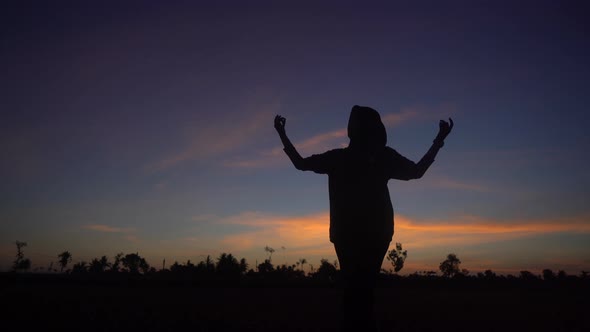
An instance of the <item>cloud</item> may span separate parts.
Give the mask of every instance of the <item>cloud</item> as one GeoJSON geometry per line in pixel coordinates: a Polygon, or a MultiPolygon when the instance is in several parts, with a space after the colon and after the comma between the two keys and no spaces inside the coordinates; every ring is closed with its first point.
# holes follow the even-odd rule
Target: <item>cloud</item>
{"type": "Polygon", "coordinates": [[[185,142],[173,152],[145,165],[144,169],[149,173],[162,171],[176,166],[185,162],[199,160],[208,160],[212,158],[225,155],[254,142],[267,128],[271,128],[272,118],[280,109],[280,103],[277,100],[253,105],[244,105],[244,109],[239,112],[228,112],[226,116],[215,118],[215,114],[204,121],[185,127],[187,133],[185,142]]]}
{"type": "Polygon", "coordinates": [[[101,224],[89,224],[91,225],[86,225],[81,228],[85,229],[99,232],[110,233],[128,233],[136,231],[132,228],[122,228],[101,224]]]}
{"type": "Polygon", "coordinates": [[[340,146],[348,141],[347,134],[347,129],[340,129],[336,130],[319,134],[312,137],[296,144],[296,147],[304,153],[309,153],[322,151],[336,146],[340,146]],[[332,143],[329,147],[328,143],[332,143]],[[333,144],[337,142],[340,144],[333,144]]]}
{"type": "Polygon", "coordinates": [[[400,112],[394,113],[388,113],[382,116],[382,120],[383,124],[387,127],[394,127],[407,122],[414,119],[418,118],[421,113],[415,108],[403,108],[400,112]]]}
{"type": "Polygon", "coordinates": [[[475,216],[467,216],[452,220],[414,220],[405,216],[396,216],[395,226],[396,232],[396,241],[401,242],[416,248],[443,246],[463,246],[501,241],[537,235],[565,232],[580,233],[590,233],[590,225],[585,217],[538,220],[497,220],[475,216]]]}
{"type": "MultiPolygon", "coordinates": [[[[558,233],[562,232],[583,233],[590,233],[590,225],[585,217],[538,220],[498,220],[474,216],[466,216],[451,220],[440,219],[434,220],[421,220],[402,215],[395,215],[395,236],[394,241],[403,243],[414,248],[422,248],[442,246],[463,246],[514,239],[534,235],[558,233]]],[[[222,224],[247,226],[247,230],[240,233],[221,237],[221,242],[231,248],[238,250],[245,250],[264,245],[265,242],[272,241],[274,245],[283,245],[294,250],[318,249],[331,247],[328,242],[329,224],[329,213],[325,212],[301,216],[285,216],[255,212],[245,212],[217,221],[222,224]]]]}
{"type": "MultiPolygon", "coordinates": [[[[412,254],[405,271],[428,270],[436,270],[440,261],[449,252],[457,252],[467,268],[477,271],[490,268],[503,273],[511,273],[513,269],[530,269],[537,266],[564,266],[562,265],[549,265],[549,256],[536,257],[532,261],[526,251],[513,253],[508,257],[496,255],[495,250],[482,248],[497,245],[501,247],[507,241],[517,241],[511,243],[522,243],[525,239],[554,234],[590,234],[590,224],[585,216],[538,220],[521,219],[501,220],[476,216],[466,216],[444,219],[419,219],[404,215],[395,215],[395,233],[392,243],[399,242],[412,254]]],[[[223,229],[235,229],[234,234],[202,233],[192,237],[193,242],[200,245],[207,244],[209,249],[215,248],[251,258],[263,259],[263,248],[267,245],[276,249],[273,259],[277,257],[282,262],[292,263],[299,258],[318,259],[322,257],[335,258],[333,246],[329,241],[329,213],[325,212],[296,216],[250,211],[215,220],[210,224],[223,229]]],[[[583,262],[571,252],[562,253],[561,263],[567,261],[570,265],[579,267],[583,262]]],[[[383,266],[388,269],[389,263],[384,259],[383,266]]]]}
{"type": "Polygon", "coordinates": [[[136,233],[136,229],[132,228],[127,228],[117,227],[101,224],[91,224],[82,226],[83,229],[101,233],[116,234],[127,243],[137,244],[140,243],[140,239],[136,233]]]}
{"type": "Polygon", "coordinates": [[[248,230],[235,234],[222,237],[221,242],[224,246],[238,250],[246,250],[258,247],[262,245],[278,246],[278,245],[290,248],[291,253],[301,253],[313,251],[325,252],[325,249],[332,247],[328,241],[329,215],[325,212],[316,214],[301,216],[284,216],[255,212],[245,212],[238,215],[226,218],[218,222],[225,224],[247,226],[248,230]]]}
{"type": "Polygon", "coordinates": [[[140,241],[141,240],[137,237],[138,236],[134,234],[130,234],[128,235],[127,235],[123,238],[128,242],[135,243],[139,243],[140,241]]]}

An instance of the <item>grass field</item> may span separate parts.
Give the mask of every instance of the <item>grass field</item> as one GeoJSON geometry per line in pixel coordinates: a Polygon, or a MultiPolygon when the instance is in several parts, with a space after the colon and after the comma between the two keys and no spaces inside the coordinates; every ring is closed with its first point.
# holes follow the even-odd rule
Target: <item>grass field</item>
{"type": "MultiPolygon", "coordinates": [[[[84,331],[113,331],[117,330],[158,331],[320,331],[339,330],[341,317],[339,312],[340,290],[331,283],[275,284],[267,286],[263,283],[207,286],[190,282],[179,282],[156,280],[130,280],[102,281],[50,276],[21,276],[8,274],[2,276],[1,296],[3,308],[3,325],[26,330],[48,329],[58,327],[62,329],[84,331]]],[[[380,284],[376,291],[376,318],[381,331],[590,331],[590,302],[588,281],[548,284],[544,283],[464,281],[444,280],[400,280],[380,284]]]]}

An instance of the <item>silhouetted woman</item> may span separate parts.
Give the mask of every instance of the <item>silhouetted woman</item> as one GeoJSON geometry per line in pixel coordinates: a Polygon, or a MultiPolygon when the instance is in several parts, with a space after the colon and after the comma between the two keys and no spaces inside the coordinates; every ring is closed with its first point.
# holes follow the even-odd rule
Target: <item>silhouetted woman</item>
{"type": "Polygon", "coordinates": [[[284,146],[284,150],[297,170],[310,171],[329,175],[330,223],[330,241],[334,244],[345,286],[343,301],[344,325],[352,329],[373,330],[373,290],[376,278],[394,232],[393,225],[393,210],[387,185],[389,179],[407,180],[421,178],[432,163],[438,151],[444,145],[444,140],[453,127],[453,122],[440,121],[438,134],[429,150],[417,164],[413,162],[386,145],[387,137],[385,128],[377,111],[368,107],[354,106],[351,111],[348,126],[349,146],[302,158],[288,138],[285,131],[286,118],[276,115],[274,125],[284,146]]]}

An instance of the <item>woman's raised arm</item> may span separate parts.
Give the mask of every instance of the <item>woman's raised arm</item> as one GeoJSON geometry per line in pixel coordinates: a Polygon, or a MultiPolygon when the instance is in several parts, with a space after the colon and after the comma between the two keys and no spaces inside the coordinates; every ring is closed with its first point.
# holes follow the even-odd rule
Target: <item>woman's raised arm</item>
{"type": "Polygon", "coordinates": [[[295,167],[299,170],[306,170],[305,165],[304,159],[303,159],[289,139],[286,134],[285,126],[286,122],[286,118],[276,114],[274,121],[274,126],[281,140],[284,147],[285,152],[292,162],[295,167]]]}
{"type": "Polygon", "coordinates": [[[416,165],[416,173],[414,178],[417,179],[422,177],[433,162],[439,150],[444,144],[444,140],[448,135],[451,131],[454,125],[453,120],[449,117],[449,122],[443,121],[445,120],[440,120],[439,125],[439,132],[435,139],[433,140],[433,144],[427,152],[416,165]]]}

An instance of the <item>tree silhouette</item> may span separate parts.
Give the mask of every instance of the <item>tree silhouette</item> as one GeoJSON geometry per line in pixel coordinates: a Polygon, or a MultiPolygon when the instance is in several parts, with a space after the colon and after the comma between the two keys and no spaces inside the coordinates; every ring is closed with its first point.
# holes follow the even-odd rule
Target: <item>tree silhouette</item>
{"type": "Polygon", "coordinates": [[[483,272],[479,272],[478,271],[477,276],[479,279],[484,279],[491,280],[496,278],[496,275],[492,270],[488,269],[483,272]]]}
{"type": "Polygon", "coordinates": [[[258,272],[262,274],[269,273],[273,271],[274,271],[274,267],[270,260],[268,259],[262,263],[258,265],[258,272]]]}
{"type": "Polygon", "coordinates": [[[124,254],[123,253],[119,253],[114,256],[114,261],[111,266],[111,271],[114,272],[119,272],[122,259],[124,254]]]}
{"type": "Polygon", "coordinates": [[[61,268],[61,272],[63,272],[63,271],[66,267],[72,260],[72,256],[70,252],[69,251],[65,251],[61,253],[58,256],[59,259],[58,262],[59,263],[61,268]]]}
{"type": "Polygon", "coordinates": [[[213,274],[215,271],[215,265],[213,261],[210,256],[211,255],[208,255],[205,260],[198,263],[197,268],[198,271],[208,274],[213,274]]]}
{"type": "Polygon", "coordinates": [[[216,269],[217,273],[223,276],[232,277],[238,277],[246,271],[247,265],[245,259],[242,259],[242,264],[231,254],[222,253],[219,257],[217,261],[216,269]]]}
{"type": "Polygon", "coordinates": [[[529,271],[525,270],[521,271],[520,272],[520,278],[523,280],[530,281],[538,279],[536,275],[529,271]]]}
{"type": "Polygon", "coordinates": [[[301,270],[304,271],[304,265],[307,264],[307,260],[304,258],[300,258],[297,263],[300,267],[301,265],[301,270]]]}
{"type": "Polygon", "coordinates": [[[133,254],[128,254],[124,256],[121,260],[122,265],[126,268],[128,272],[135,274],[143,273],[147,273],[149,269],[149,265],[144,258],[143,258],[137,253],[131,253],[133,254]]]}
{"type": "Polygon", "coordinates": [[[555,275],[553,271],[550,269],[545,269],[542,271],[543,279],[546,281],[554,280],[555,279],[555,275]]]}
{"type": "Polygon", "coordinates": [[[397,273],[403,268],[405,260],[407,257],[407,250],[402,250],[402,244],[400,243],[396,243],[396,248],[389,251],[386,256],[386,259],[390,261],[394,268],[394,272],[397,273]]]}
{"type": "Polygon", "coordinates": [[[459,264],[460,266],[461,262],[458,257],[453,253],[451,253],[447,255],[447,259],[440,263],[439,268],[442,273],[444,277],[452,277],[460,273],[459,264]]]}
{"type": "Polygon", "coordinates": [[[100,273],[105,272],[107,268],[109,268],[110,264],[107,257],[103,256],[99,259],[95,258],[91,261],[88,271],[94,273],[100,273]]]}
{"type": "Polygon", "coordinates": [[[248,264],[245,258],[242,258],[240,261],[240,272],[241,270],[243,274],[244,273],[246,272],[248,268],[248,264]]]}
{"type": "Polygon", "coordinates": [[[80,274],[88,272],[88,266],[86,262],[84,261],[82,261],[73,265],[71,273],[74,274],[80,274]]]}
{"type": "Polygon", "coordinates": [[[335,277],[337,273],[337,269],[335,265],[331,263],[326,259],[321,259],[320,264],[320,266],[315,274],[315,277],[320,279],[329,280],[334,280],[335,277]]]}
{"type": "Polygon", "coordinates": [[[15,243],[17,248],[17,252],[15,261],[13,263],[13,270],[16,272],[20,270],[21,271],[26,271],[31,268],[31,263],[30,259],[26,258],[24,258],[23,247],[27,246],[27,242],[16,241],[15,243]]]}
{"type": "Polygon", "coordinates": [[[174,263],[170,265],[170,272],[177,273],[177,272],[181,272],[181,266],[176,260],[174,263]]]}

